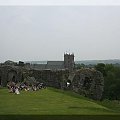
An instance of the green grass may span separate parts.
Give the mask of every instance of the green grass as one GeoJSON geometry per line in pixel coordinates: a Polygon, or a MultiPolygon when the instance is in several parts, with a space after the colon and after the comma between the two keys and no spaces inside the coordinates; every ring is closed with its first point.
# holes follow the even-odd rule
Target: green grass
{"type": "Polygon", "coordinates": [[[35,92],[31,91],[31,92],[22,91],[21,90],[20,95],[17,95],[12,93],[8,93],[8,90],[6,89],[0,89],[0,115],[115,115],[120,114],[120,104],[108,101],[98,102],[83,97],[75,93],[67,91],[64,91],[52,88],[48,88],[46,89],[40,90],[35,92]]]}

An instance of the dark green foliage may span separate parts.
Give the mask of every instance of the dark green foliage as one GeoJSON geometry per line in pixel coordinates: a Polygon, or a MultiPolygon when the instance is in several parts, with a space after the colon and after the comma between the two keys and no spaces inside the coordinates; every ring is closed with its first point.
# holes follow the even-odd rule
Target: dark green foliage
{"type": "Polygon", "coordinates": [[[103,75],[104,76],[106,76],[105,65],[104,63],[98,63],[95,67],[96,70],[100,71],[103,75]]]}
{"type": "Polygon", "coordinates": [[[82,64],[76,64],[76,67],[74,68],[78,69],[85,68],[85,64],[81,63],[82,64]]]}
{"type": "Polygon", "coordinates": [[[106,64],[106,65],[102,63],[100,63],[96,65],[95,68],[99,71],[103,73],[104,79],[104,98],[115,100],[120,100],[120,68],[119,66],[115,66],[111,64],[106,64]]]}

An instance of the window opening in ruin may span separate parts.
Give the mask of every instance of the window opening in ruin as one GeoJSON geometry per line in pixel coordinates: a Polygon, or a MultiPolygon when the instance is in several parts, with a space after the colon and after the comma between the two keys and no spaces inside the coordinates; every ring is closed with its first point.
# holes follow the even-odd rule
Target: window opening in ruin
{"type": "Polygon", "coordinates": [[[16,82],[15,76],[13,76],[12,79],[13,82],[16,82]]]}
{"type": "Polygon", "coordinates": [[[22,73],[21,83],[22,82],[24,81],[24,77],[22,73]]]}
{"type": "Polygon", "coordinates": [[[82,85],[86,88],[84,89],[89,89],[90,87],[90,82],[91,82],[89,77],[85,77],[84,84],[82,85]]]}
{"type": "Polygon", "coordinates": [[[68,88],[69,86],[70,88],[71,83],[70,79],[69,81],[68,79],[66,84],[68,88]]]}

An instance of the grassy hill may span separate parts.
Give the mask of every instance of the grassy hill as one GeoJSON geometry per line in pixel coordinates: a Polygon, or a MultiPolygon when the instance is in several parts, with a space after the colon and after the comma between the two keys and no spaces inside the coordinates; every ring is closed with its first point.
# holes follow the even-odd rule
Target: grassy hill
{"type": "Polygon", "coordinates": [[[8,90],[6,89],[0,89],[0,114],[30,114],[55,115],[64,115],[73,114],[91,115],[96,114],[94,115],[107,114],[115,114],[119,113],[119,109],[113,109],[110,105],[109,107],[109,102],[100,102],[96,103],[95,101],[91,100],[88,99],[78,95],[78,94],[67,91],[58,90],[53,88],[49,88],[34,92],[33,91],[29,92],[22,91],[20,95],[12,94],[13,93],[8,93],[8,90]]]}
{"type": "Polygon", "coordinates": [[[120,114],[120,104],[108,101],[98,102],[83,97],[75,93],[68,91],[64,91],[52,88],[49,88],[38,91],[34,92],[34,91],[29,92],[23,91],[18,95],[12,93],[8,93],[8,90],[6,89],[0,89],[0,115],[116,115],[120,114]]]}

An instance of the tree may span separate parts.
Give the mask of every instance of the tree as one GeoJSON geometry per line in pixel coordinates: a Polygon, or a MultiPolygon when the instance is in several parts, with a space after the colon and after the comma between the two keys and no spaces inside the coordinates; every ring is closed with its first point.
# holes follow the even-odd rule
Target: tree
{"type": "Polygon", "coordinates": [[[110,99],[120,100],[120,67],[117,67],[111,64],[106,64],[105,67],[106,76],[104,78],[104,97],[110,99]]]}
{"type": "Polygon", "coordinates": [[[120,100],[120,68],[119,66],[115,66],[112,64],[107,64],[105,65],[104,63],[100,63],[96,65],[95,68],[95,69],[99,71],[103,74],[104,78],[104,95],[103,93],[104,98],[106,98],[114,100],[120,100]]]}
{"type": "Polygon", "coordinates": [[[106,76],[105,65],[104,63],[98,63],[95,67],[96,70],[100,71],[103,75],[104,76],[106,76]]]}
{"type": "Polygon", "coordinates": [[[76,69],[80,69],[85,67],[85,64],[81,63],[82,64],[78,64],[76,65],[76,69]]]}

